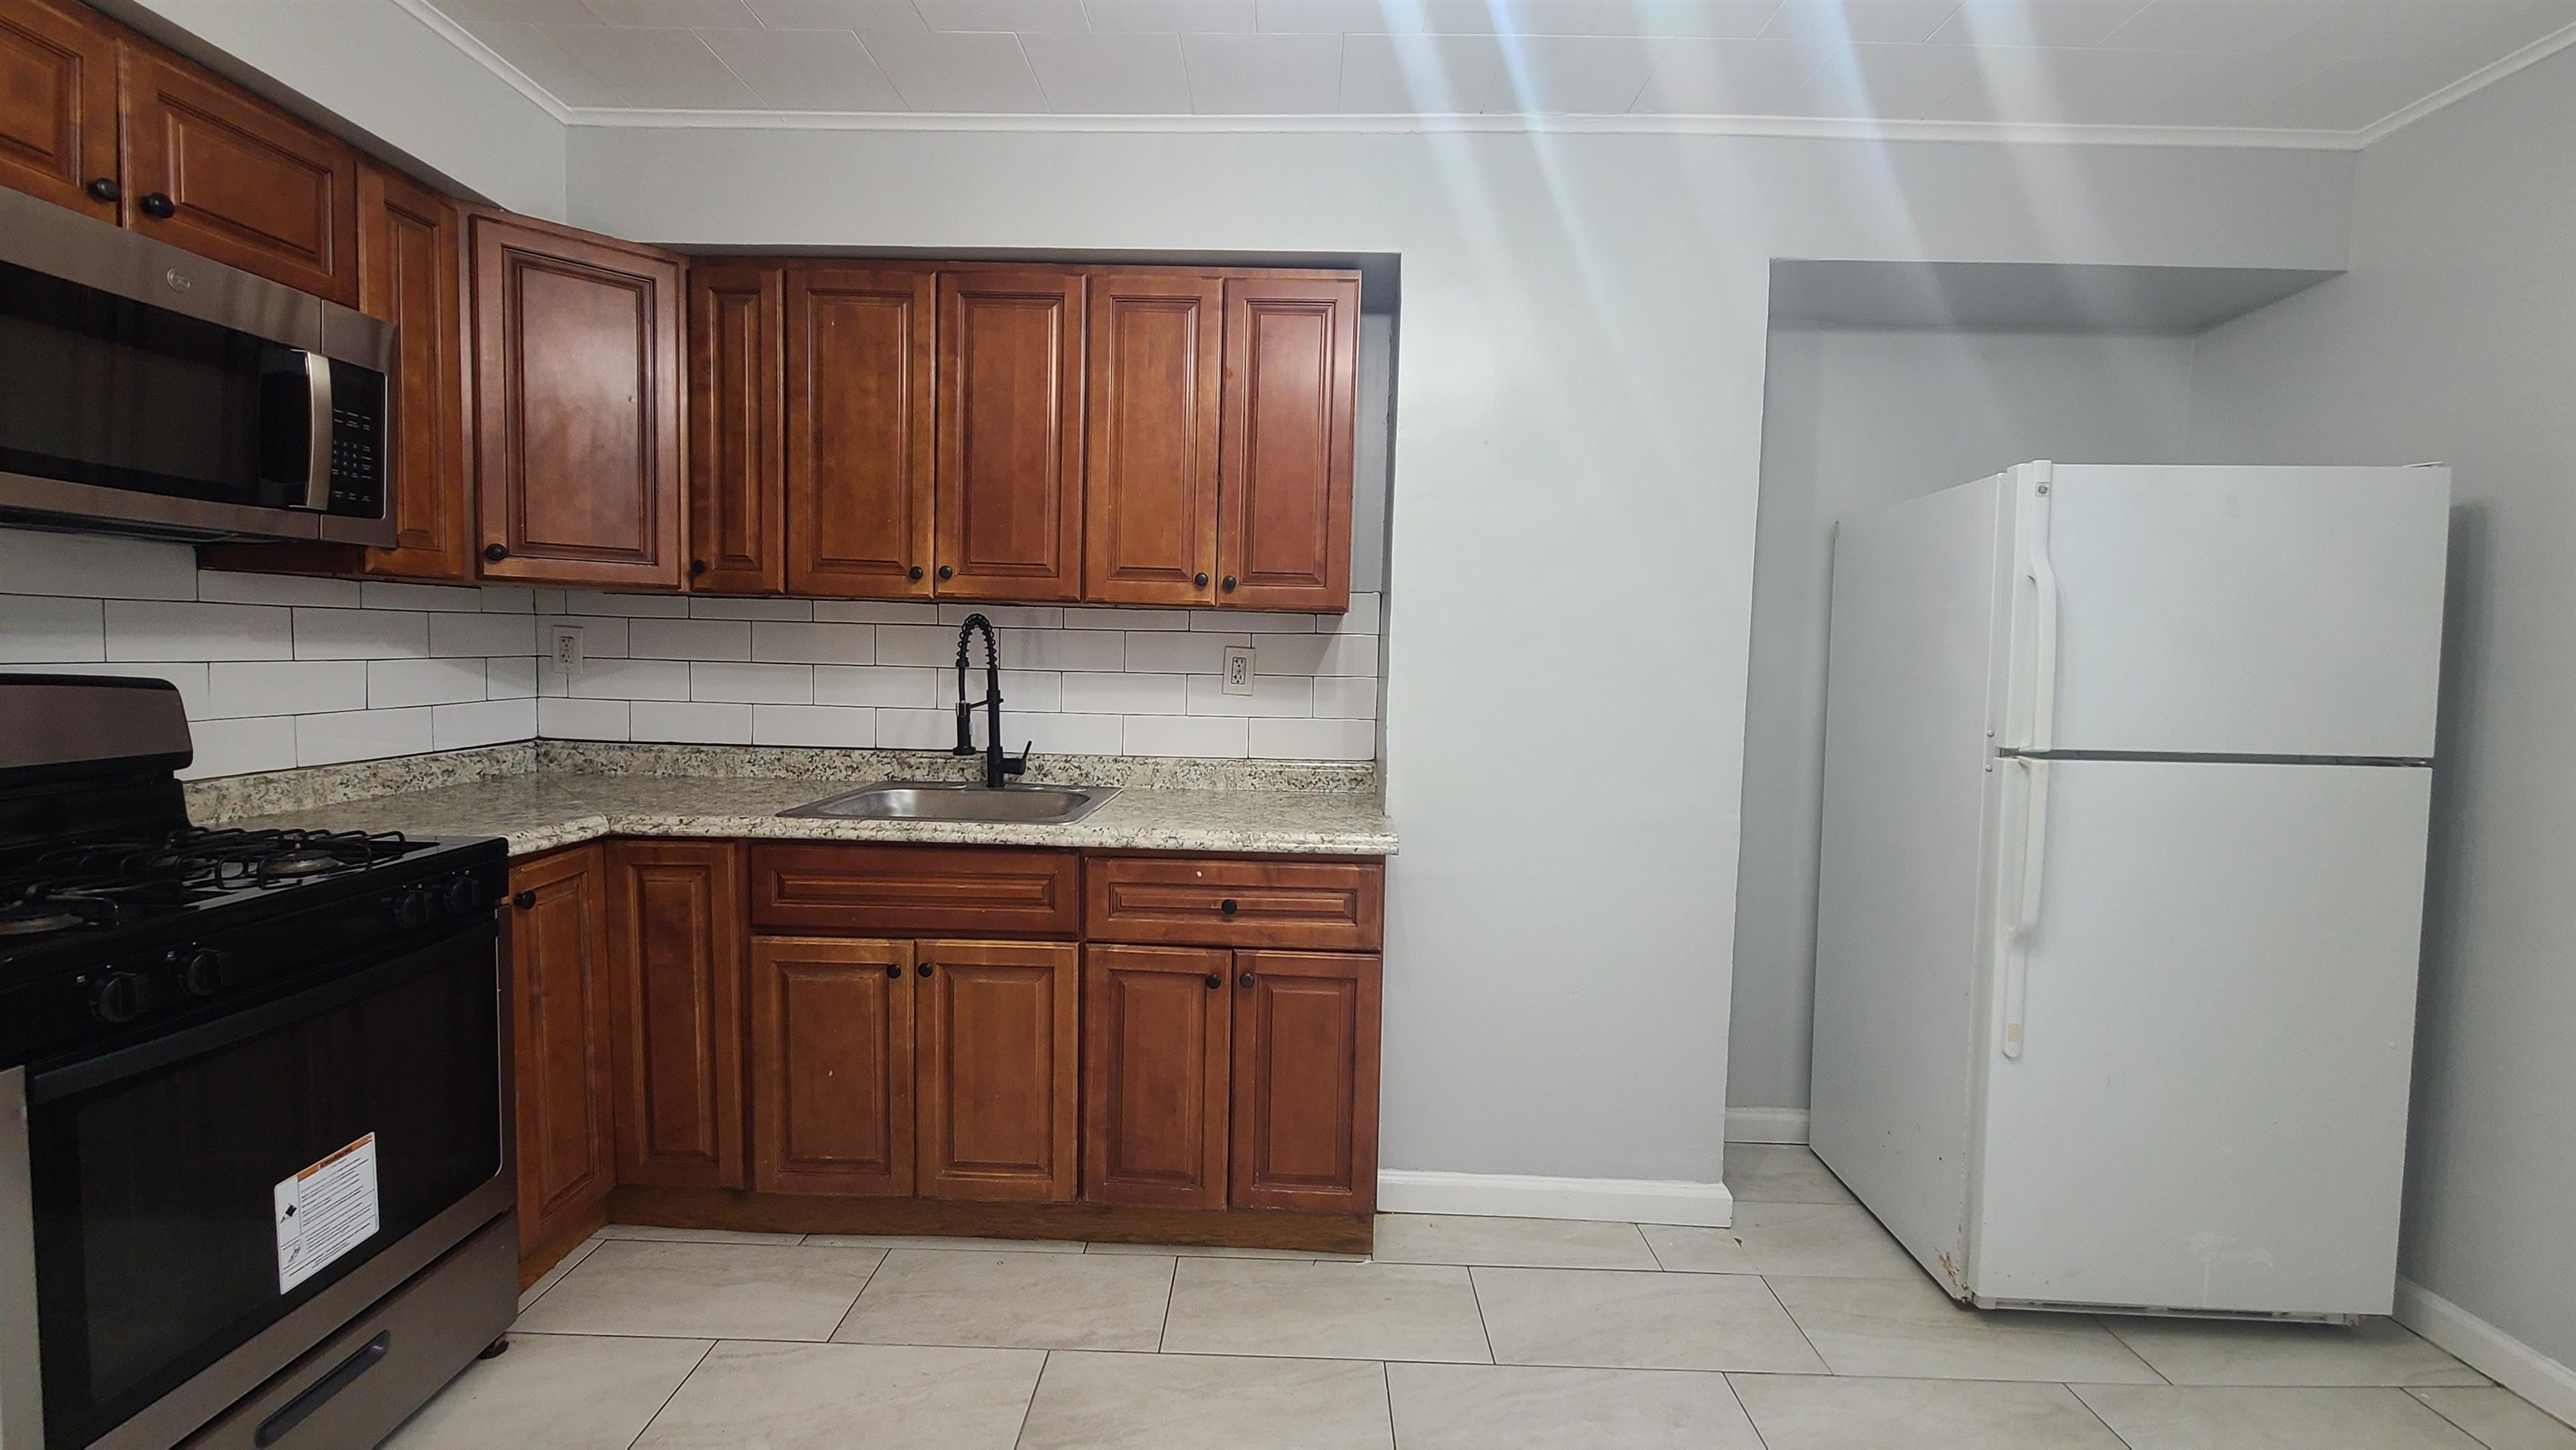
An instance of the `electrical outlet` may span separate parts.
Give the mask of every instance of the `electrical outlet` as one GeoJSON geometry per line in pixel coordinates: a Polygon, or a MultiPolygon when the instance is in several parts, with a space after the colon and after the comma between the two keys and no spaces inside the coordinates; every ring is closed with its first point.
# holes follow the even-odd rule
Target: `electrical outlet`
{"type": "Polygon", "coordinates": [[[1228,645],[1225,650],[1221,690],[1223,694],[1233,696],[1250,696],[1254,694],[1255,658],[1254,647],[1247,645],[1228,645]]]}
{"type": "Polygon", "coordinates": [[[566,679],[579,678],[583,672],[584,660],[581,626],[573,625],[556,625],[550,627],[549,657],[554,670],[566,679]]]}

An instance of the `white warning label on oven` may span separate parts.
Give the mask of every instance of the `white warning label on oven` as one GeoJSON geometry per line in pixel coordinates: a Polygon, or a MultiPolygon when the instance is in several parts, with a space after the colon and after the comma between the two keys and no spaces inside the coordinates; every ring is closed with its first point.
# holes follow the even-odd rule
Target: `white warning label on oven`
{"type": "Polygon", "coordinates": [[[369,1133],[274,1186],[274,1200],[280,1293],[288,1292],[376,1233],[380,1225],[375,1135],[369,1133]]]}

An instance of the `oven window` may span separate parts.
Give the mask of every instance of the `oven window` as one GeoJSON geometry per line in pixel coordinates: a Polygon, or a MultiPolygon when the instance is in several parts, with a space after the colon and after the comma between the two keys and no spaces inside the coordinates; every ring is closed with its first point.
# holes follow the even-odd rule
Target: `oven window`
{"type": "MultiPolygon", "coordinates": [[[[495,935],[485,927],[367,976],[365,995],[319,1006],[241,1038],[56,1097],[35,1077],[29,1091],[47,1444],[84,1446],[494,1176],[501,1164],[495,935]],[[320,1273],[280,1292],[274,1186],[370,1132],[375,1135],[380,1228],[320,1273]]],[[[302,1000],[324,999],[355,984],[349,976],[305,990],[302,1000]]]]}

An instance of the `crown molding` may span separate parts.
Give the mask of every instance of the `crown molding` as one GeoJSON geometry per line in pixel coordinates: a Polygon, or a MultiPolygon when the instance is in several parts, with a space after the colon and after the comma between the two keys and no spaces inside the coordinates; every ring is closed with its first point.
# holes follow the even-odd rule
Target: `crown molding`
{"type": "Polygon", "coordinates": [[[2571,24],[2368,126],[2357,134],[2364,148],[2421,119],[2554,54],[2576,43],[2576,24],[2571,24]]]}
{"type": "Polygon", "coordinates": [[[558,122],[567,126],[578,124],[575,111],[534,80],[426,0],[392,0],[396,6],[491,71],[558,122]]]}

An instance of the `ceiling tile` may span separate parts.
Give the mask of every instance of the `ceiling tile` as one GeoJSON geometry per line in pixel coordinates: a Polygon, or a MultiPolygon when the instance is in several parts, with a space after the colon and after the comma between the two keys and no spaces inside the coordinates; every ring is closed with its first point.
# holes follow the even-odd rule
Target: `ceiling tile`
{"type": "Polygon", "coordinates": [[[1910,44],[1834,44],[1809,42],[1816,53],[1805,91],[1793,102],[1790,114],[1831,118],[1901,120],[1921,119],[1976,78],[1975,54],[1969,47],[1910,44]]]}
{"type": "Polygon", "coordinates": [[[2361,130],[2389,117],[2442,88],[2448,80],[2428,84],[2418,65],[2385,58],[2345,58],[2330,61],[2325,67],[2254,113],[2251,124],[2296,129],[2361,130]]]}
{"type": "Polygon", "coordinates": [[[1965,0],[1958,12],[1930,38],[1935,43],[1975,43],[1980,45],[2018,47],[2087,47],[2095,45],[2144,8],[2144,0],[1965,0]]]}
{"type": "Polygon", "coordinates": [[[1250,33],[1256,29],[1255,0],[1082,0],[1093,32],[1250,33]]]}
{"type": "MultiPolygon", "coordinates": [[[[570,28],[479,21],[468,24],[468,30],[514,68],[562,104],[575,107],[620,107],[627,103],[615,88],[583,64],[558,38],[570,28]]],[[[594,24],[583,29],[602,29],[594,24]]]]}
{"type": "Polygon", "coordinates": [[[1473,35],[1350,35],[1342,38],[1339,110],[1349,114],[1386,115],[1413,114],[1476,114],[1502,66],[1504,39],[1473,35]]]}
{"type": "Polygon", "coordinates": [[[1926,40],[1959,9],[1958,0],[1785,0],[1760,34],[1764,37],[1867,43],[1919,43],[1926,40]]]}
{"type": "Polygon", "coordinates": [[[840,29],[864,32],[922,31],[927,29],[910,0],[744,0],[747,5],[766,27],[788,30],[823,30],[840,29]]]}
{"type": "Polygon", "coordinates": [[[759,101],[691,30],[606,27],[585,29],[567,27],[554,31],[563,48],[591,72],[616,89],[628,105],[646,109],[730,109],[758,107],[759,101]]]}
{"type": "Polygon", "coordinates": [[[1088,26],[1081,0],[916,0],[916,7],[930,30],[943,32],[1085,32],[1088,26]]]}
{"type": "Polygon", "coordinates": [[[586,0],[589,9],[609,26],[677,29],[755,28],[760,24],[740,0],[586,0]]]}
{"type": "Polygon", "coordinates": [[[433,7],[471,30],[479,24],[510,24],[595,25],[600,23],[596,15],[578,0],[439,0],[433,7]]]}
{"type": "Polygon", "coordinates": [[[1760,35],[1781,8],[1781,0],[1599,0],[1590,34],[1601,36],[1704,38],[1750,38],[1760,35]]]}
{"type": "Polygon", "coordinates": [[[1267,33],[1581,35],[1591,32],[1599,15],[1611,8],[1610,0],[1257,0],[1258,28],[1267,33]]]}
{"type": "Polygon", "coordinates": [[[2397,59],[2478,50],[2491,62],[2576,21],[2576,8],[2564,3],[2534,3],[2530,0],[2340,0],[2323,16],[2284,41],[2281,47],[2323,61],[2344,57],[2378,57],[2397,59]]]}
{"type": "Polygon", "coordinates": [[[1384,33],[1392,28],[1387,5],[1380,0],[1256,0],[1256,23],[1258,31],[1275,34],[1384,33]]]}
{"type": "Polygon", "coordinates": [[[1626,113],[1646,83],[1648,42],[1629,37],[1528,37],[1506,42],[1503,68],[1488,88],[1482,111],[1494,113],[1618,115],[1626,113]]]}
{"type": "Polygon", "coordinates": [[[906,111],[907,106],[854,33],[846,31],[762,31],[708,32],[701,39],[771,110],[886,113],[906,111]]]}
{"type": "Polygon", "coordinates": [[[1647,80],[1629,109],[1639,114],[1767,116],[1787,113],[1804,90],[1815,61],[1814,51],[1788,40],[1717,39],[1658,41],[1646,50],[1647,80]]]}
{"type": "Polygon", "coordinates": [[[1310,114],[1337,109],[1342,38],[1338,35],[1190,35],[1182,38],[1194,110],[1198,114],[1310,114]]]}
{"type": "Polygon", "coordinates": [[[2158,51],[2057,48],[1981,48],[1972,53],[1977,71],[1968,84],[1930,109],[1926,118],[2047,125],[2190,126],[2241,126],[2255,124],[2258,113],[2305,71],[2278,58],[2158,51]]]}
{"type": "Polygon", "coordinates": [[[1045,114],[1045,100],[1014,36],[1006,33],[924,34],[895,32],[863,34],[860,39],[912,111],[947,114],[1045,114]]]}
{"type": "Polygon", "coordinates": [[[2106,48],[2252,54],[2270,50],[2325,16],[2333,7],[2332,0],[2155,0],[2100,42],[2106,48]]]}
{"type": "Polygon", "coordinates": [[[1179,37],[1170,34],[1066,35],[1032,33],[1019,38],[1051,111],[1061,114],[1124,114],[1191,115],[1190,92],[1179,37]]]}

